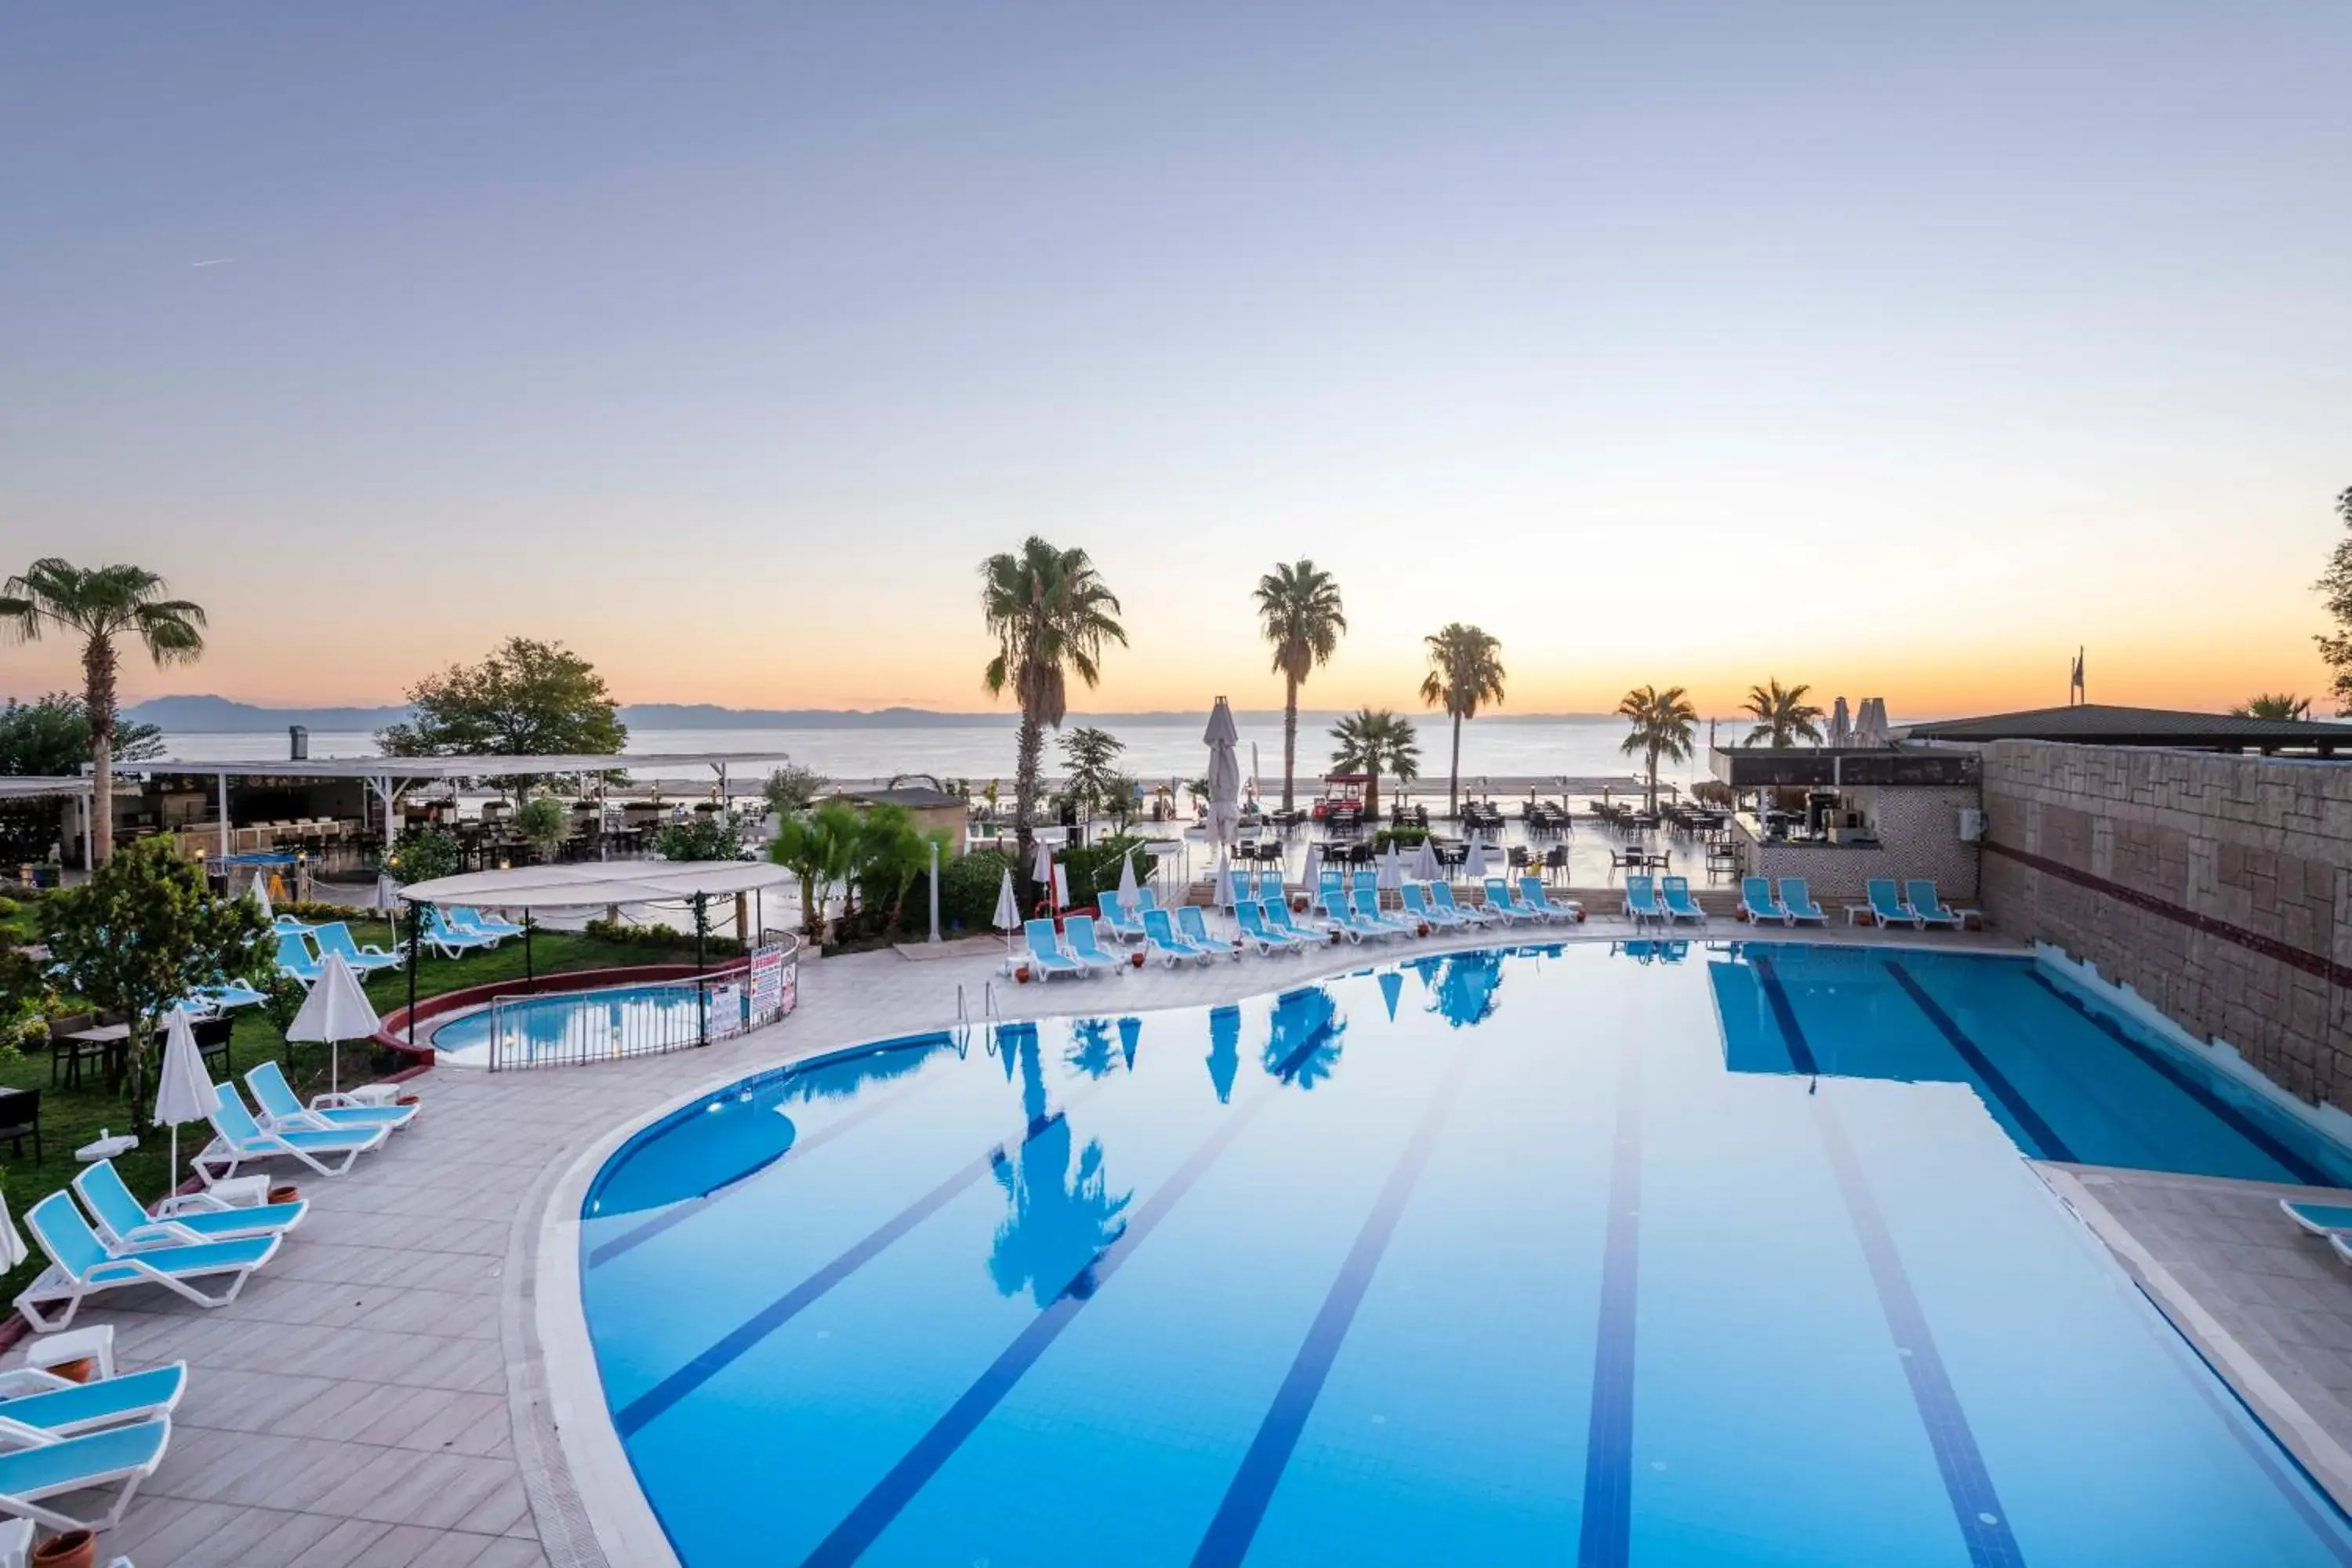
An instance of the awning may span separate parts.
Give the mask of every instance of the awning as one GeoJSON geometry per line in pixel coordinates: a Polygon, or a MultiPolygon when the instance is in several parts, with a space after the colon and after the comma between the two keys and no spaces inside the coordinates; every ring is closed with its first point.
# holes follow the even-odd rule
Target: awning
{"type": "Polygon", "coordinates": [[[543,866],[465,874],[415,883],[398,890],[402,900],[418,903],[542,909],[581,908],[689,900],[697,895],[729,896],[795,882],[793,872],[768,862],[725,861],[674,862],[654,860],[543,866]]]}

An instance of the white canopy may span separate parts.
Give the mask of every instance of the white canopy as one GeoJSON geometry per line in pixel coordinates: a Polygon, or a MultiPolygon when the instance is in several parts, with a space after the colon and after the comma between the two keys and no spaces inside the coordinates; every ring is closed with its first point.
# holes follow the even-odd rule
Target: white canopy
{"type": "MultiPolygon", "coordinates": [[[[175,1005],[167,1017],[166,1042],[160,1066],[153,1123],[171,1128],[171,1163],[166,1175],[175,1186],[178,1180],[177,1130],[182,1123],[205,1121],[215,1107],[215,1092],[206,1073],[184,1009],[175,1005]]],[[[338,963],[341,962],[340,954],[331,954],[338,963]]]]}
{"type": "MultiPolygon", "coordinates": [[[[313,984],[284,1037],[290,1042],[331,1043],[368,1038],[376,1032],[380,1022],[350,966],[340,952],[330,950],[322,961],[320,976],[313,984]]],[[[331,1052],[331,1089],[339,1089],[339,1052],[331,1052]]]]}
{"type": "Polygon", "coordinates": [[[765,861],[645,862],[585,862],[465,874],[411,884],[399,894],[409,902],[519,908],[562,909],[688,900],[698,894],[722,896],[790,884],[795,879],[789,869],[765,861]]]}
{"type": "Polygon", "coordinates": [[[1853,721],[1846,698],[1841,694],[1835,700],[1827,731],[1826,743],[1832,749],[1843,749],[1851,745],[1853,734],[1853,721]]]}

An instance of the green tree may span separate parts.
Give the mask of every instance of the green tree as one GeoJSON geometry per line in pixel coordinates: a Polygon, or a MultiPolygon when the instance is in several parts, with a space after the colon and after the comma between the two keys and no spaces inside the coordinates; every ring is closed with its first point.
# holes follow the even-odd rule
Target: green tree
{"type": "Polygon", "coordinates": [[[131,844],[95,871],[85,885],[50,896],[42,904],[43,937],[69,987],[99,1007],[123,1015],[132,1026],[129,1045],[131,1093],[139,1090],[153,1034],[167,1010],[196,986],[229,977],[257,978],[266,971],[269,925],[250,899],[218,899],[209,891],[200,866],[179,856],[170,839],[152,838],[131,844]]]}
{"type": "Polygon", "coordinates": [[[2332,691],[2340,716],[2352,716],[2352,488],[2347,488],[2336,499],[2335,509],[2347,530],[2347,537],[2336,543],[2328,566],[2314,586],[2326,596],[2327,611],[2338,628],[2333,635],[2324,634],[2315,637],[2323,658],[2335,671],[2332,691]]]}
{"type": "Polygon", "coordinates": [[[83,569],[55,557],[39,559],[0,588],[0,629],[20,640],[37,640],[47,627],[80,639],[85,686],[83,697],[99,807],[91,812],[91,854],[102,865],[112,853],[111,769],[119,721],[117,638],[136,636],[157,667],[194,661],[204,651],[205,610],[192,602],[167,598],[168,584],[156,574],[128,564],[83,569]]]}
{"type": "Polygon", "coordinates": [[[1802,740],[1821,743],[1822,737],[1816,721],[1823,716],[1821,707],[1805,701],[1811,685],[1802,682],[1785,689],[1774,677],[1765,685],[1752,686],[1741,710],[1758,721],[1743,743],[1751,747],[1762,742],[1775,748],[1787,748],[1802,740]]]}
{"type": "Polygon", "coordinates": [[[1656,811],[1658,763],[1662,757],[1686,761],[1693,753],[1696,711],[1685,699],[1685,689],[1677,686],[1660,691],[1647,685],[1628,692],[1615,711],[1633,726],[1621,749],[1624,753],[1643,755],[1646,760],[1648,808],[1656,811]]]}
{"type": "Polygon", "coordinates": [[[1419,777],[1418,733],[1410,721],[1387,709],[1375,710],[1366,707],[1339,720],[1328,731],[1336,745],[1332,758],[1335,771],[1364,773],[1371,776],[1366,797],[1366,816],[1376,818],[1379,812],[1379,781],[1383,773],[1391,774],[1405,783],[1419,777]]]}
{"type": "Polygon", "coordinates": [[[2269,720],[2292,721],[2309,719],[2314,699],[2282,693],[2258,693],[2245,702],[2232,707],[2229,711],[2235,716],[2269,720]]]}
{"type": "MultiPolygon", "coordinates": [[[[68,693],[51,693],[28,703],[9,700],[0,710],[0,776],[72,776],[92,762],[91,737],[83,699],[68,693]]],[[[56,799],[30,798],[0,803],[0,864],[14,864],[45,858],[60,837],[60,803],[56,799]]],[[[116,761],[139,761],[163,754],[161,730],[153,725],[118,720],[114,742],[116,761]]]]}
{"type": "Polygon", "coordinates": [[[822,941],[827,903],[835,888],[852,873],[861,825],[856,809],[835,801],[807,814],[785,817],[769,848],[771,861],[793,872],[799,880],[805,937],[812,944],[822,941]]]}
{"type": "Polygon", "coordinates": [[[880,928],[887,932],[898,930],[902,922],[905,901],[916,880],[928,871],[933,845],[938,844],[944,865],[950,836],[941,830],[927,835],[918,830],[912,814],[904,807],[886,803],[866,808],[854,846],[855,875],[869,909],[880,911],[880,928]]]}
{"type": "Polygon", "coordinates": [[[1459,757],[1462,725],[1487,703],[1498,705],[1504,700],[1506,672],[1499,659],[1500,640],[1475,626],[1454,622],[1424,638],[1429,668],[1419,691],[1426,706],[1443,706],[1454,722],[1449,781],[1448,816],[1458,814],[1459,757]]]}
{"type": "Polygon", "coordinates": [[[538,850],[543,861],[551,863],[558,858],[570,834],[570,811],[565,802],[551,795],[540,795],[524,803],[516,814],[515,826],[521,837],[538,850]]]}
{"type": "Polygon", "coordinates": [[[1064,795],[1074,805],[1082,821],[1099,810],[1107,813],[1112,803],[1112,781],[1119,776],[1116,761],[1125,749],[1123,742],[1104,729],[1080,725],[1061,737],[1060,745],[1067,772],[1064,784],[1064,795]]]}
{"type": "MultiPolygon", "coordinates": [[[[518,637],[508,639],[476,666],[455,666],[421,680],[407,692],[414,717],[379,731],[377,738],[385,754],[394,756],[520,755],[606,755],[619,752],[628,734],[604,681],[587,660],[558,645],[518,637]]],[[[529,780],[503,777],[499,785],[519,795],[529,780]]]]}
{"type": "Polygon", "coordinates": [[[1082,549],[1060,549],[1033,535],[1018,552],[994,554],[982,564],[983,616],[988,632],[999,648],[983,671],[983,686],[992,696],[1013,691],[1020,711],[1016,747],[1015,819],[1018,874],[1025,880],[1033,852],[1034,821],[1045,728],[1058,729],[1066,714],[1068,680],[1073,674],[1089,689],[1098,683],[1101,657],[1110,643],[1126,644],[1126,634],[1116,618],[1121,606],[1082,549]]]}
{"type": "Polygon", "coordinates": [[[383,859],[383,868],[403,886],[455,875],[464,861],[463,846],[457,837],[444,828],[429,824],[405,829],[392,843],[383,859]]]}
{"type": "Polygon", "coordinates": [[[662,858],[678,862],[741,859],[746,856],[742,819],[735,812],[722,810],[690,814],[686,820],[665,824],[655,833],[652,844],[653,851],[662,858]]]}
{"type": "Polygon", "coordinates": [[[771,773],[762,785],[761,794],[769,810],[781,819],[810,809],[831,781],[815,770],[797,764],[788,763],[771,773]]]}
{"type": "Polygon", "coordinates": [[[1339,588],[1329,574],[1304,558],[1294,563],[1280,563],[1259,580],[1255,595],[1264,637],[1273,649],[1273,669],[1286,679],[1282,808],[1286,811],[1295,807],[1295,764],[1299,689],[1316,666],[1328,663],[1347,626],[1339,588]]]}

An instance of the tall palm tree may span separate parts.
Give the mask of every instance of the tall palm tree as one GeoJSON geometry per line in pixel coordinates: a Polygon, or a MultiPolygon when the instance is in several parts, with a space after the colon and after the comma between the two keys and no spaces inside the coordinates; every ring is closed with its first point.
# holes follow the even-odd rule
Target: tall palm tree
{"type": "Polygon", "coordinates": [[[161,575],[130,564],[81,568],[55,557],[40,559],[0,587],[0,628],[17,640],[37,640],[46,626],[80,638],[94,778],[89,847],[94,863],[105,863],[112,850],[111,768],[118,720],[118,637],[136,635],[157,667],[194,661],[204,650],[205,610],[192,602],[167,598],[168,585],[161,575]]]}
{"type": "Polygon", "coordinates": [[[1336,771],[1362,773],[1370,776],[1365,797],[1365,816],[1377,820],[1379,811],[1378,791],[1381,775],[1387,773],[1406,783],[1418,777],[1419,763],[1417,732],[1410,721],[1386,709],[1376,710],[1364,708],[1339,720],[1328,732],[1336,743],[1332,760],[1336,771]]]}
{"type": "Polygon", "coordinates": [[[1429,668],[1419,692],[1426,705],[1442,705],[1453,721],[1452,750],[1449,780],[1448,816],[1457,816],[1461,730],[1465,721],[1475,718],[1482,704],[1503,702],[1506,671],[1499,659],[1500,640],[1475,626],[1454,622],[1424,638],[1429,668]]]}
{"type": "Polygon", "coordinates": [[[1694,734],[1697,716],[1681,687],[1670,687],[1662,692],[1648,685],[1628,692],[1615,711],[1629,721],[1633,729],[1620,748],[1624,753],[1646,755],[1648,808],[1656,810],[1657,772],[1661,757],[1685,761],[1693,754],[1694,734]]]}
{"type": "Polygon", "coordinates": [[[1115,618],[1120,603],[1100,578],[1085,550],[1060,549],[1033,535],[1018,552],[994,554],[982,563],[983,615],[1000,649],[984,669],[983,686],[993,696],[1011,689],[1020,707],[1015,786],[1016,874],[1026,881],[1029,872],[1044,731],[1059,727],[1067,712],[1067,685],[1073,673],[1089,689],[1098,682],[1101,654],[1109,642],[1127,643],[1124,630],[1115,618]]]}
{"type": "Polygon", "coordinates": [[[2282,692],[2257,694],[2242,704],[2234,706],[2229,710],[2234,716],[2270,720],[2308,720],[2313,700],[2282,692]]]}
{"type": "Polygon", "coordinates": [[[1286,678],[1286,688],[1282,808],[1293,809],[1298,690],[1315,666],[1328,662],[1347,626],[1339,589],[1331,575],[1304,558],[1294,563],[1282,563],[1260,579],[1255,595],[1264,637],[1273,648],[1272,668],[1286,678]]]}
{"type": "Polygon", "coordinates": [[[1763,741],[1774,748],[1788,748],[1801,740],[1820,743],[1822,737],[1816,721],[1822,717],[1823,710],[1804,700],[1811,689],[1809,683],[1800,683],[1785,689],[1774,677],[1764,686],[1752,686],[1741,710],[1758,721],[1743,743],[1751,747],[1763,741]]]}

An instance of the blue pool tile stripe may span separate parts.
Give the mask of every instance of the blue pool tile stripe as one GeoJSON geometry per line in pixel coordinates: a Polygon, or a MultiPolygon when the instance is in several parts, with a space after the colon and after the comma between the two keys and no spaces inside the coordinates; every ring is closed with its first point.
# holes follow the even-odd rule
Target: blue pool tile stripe
{"type": "Polygon", "coordinates": [[[2000,1104],[2032,1146],[2030,1152],[2042,1158],[2070,1163],[2075,1159],[2072,1150],[2018,1089],[1898,961],[1888,959],[1885,966],[1987,1089],[2000,1104]]]}
{"type": "Polygon", "coordinates": [[[1979,1568],[2021,1568],[2024,1561],[1980,1451],[1894,1241],[1836,1113],[1825,1097],[1812,1098],[1822,1140],[1877,1293],[1972,1564],[1979,1568]]]}
{"type": "Polygon", "coordinates": [[[2038,984],[2092,1023],[2137,1058],[2280,1165],[2304,1185],[2334,1186],[2340,1184],[2338,1178],[2293,1149],[2238,1107],[2214,1093],[2210,1087],[2165,1054],[2164,1050],[2134,1037],[2121,1023],[2053,982],[2037,966],[2028,971],[2038,984]]]}
{"type": "Polygon", "coordinates": [[[1064,1114],[1058,1110],[1030,1125],[1021,1139],[995,1146],[941,1182],[620,1410],[614,1419],[618,1435],[625,1441],[726,1368],[954,1198],[986,1176],[997,1163],[1059,1121],[1064,1114]]]}
{"type": "Polygon", "coordinates": [[[1797,1020],[1790,999],[1779,978],[1771,959],[1761,953],[1752,953],[1751,962],[1797,1073],[1807,1076],[1818,1075],[1817,1061],[1797,1020]]]}
{"type": "Polygon", "coordinates": [[[1195,1568],[1243,1562],[1401,1218],[1428,1163],[1444,1126],[1467,1079],[1475,1047],[1456,1050],[1446,1072],[1364,1222],[1193,1557],[1195,1568]]]}
{"type": "MultiPolygon", "coordinates": [[[[1090,1260],[832,1531],[803,1561],[812,1566],[855,1563],[950,1458],[1139,1246],[1256,1117],[1280,1096],[1270,1089],[1229,1110],[1214,1131],[1136,1212],[1121,1237],[1090,1260]]],[[[1286,1083],[1318,1041],[1310,1041],[1282,1064],[1275,1078],[1286,1083]]]]}
{"type": "Polygon", "coordinates": [[[1630,1561],[1642,1158],[1641,1117],[1641,1057],[1631,1042],[1621,1045],[1616,1124],[1598,1314],[1578,1563],[1580,1568],[1622,1568],[1630,1561]]]}
{"type": "MultiPolygon", "coordinates": [[[[682,1201],[591,1249],[587,1259],[590,1268],[599,1267],[652,1239],[734,1192],[743,1189],[748,1175],[760,1173],[755,1171],[682,1201]]],[[[777,1160],[758,1169],[763,1171],[791,1160],[801,1158],[867,1122],[933,1080],[919,1080],[874,1096],[870,1102],[797,1141],[777,1160]]]]}

